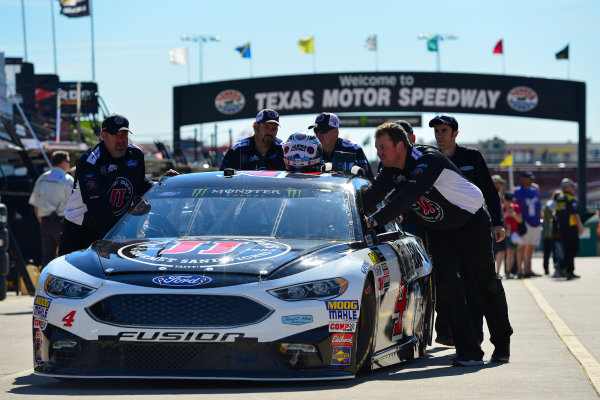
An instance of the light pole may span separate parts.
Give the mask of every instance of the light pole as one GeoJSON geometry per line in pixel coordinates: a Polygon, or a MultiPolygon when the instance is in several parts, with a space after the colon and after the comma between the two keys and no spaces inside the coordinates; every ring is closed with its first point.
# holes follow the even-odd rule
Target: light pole
{"type": "Polygon", "coordinates": [[[184,41],[191,41],[198,42],[199,46],[199,83],[202,83],[203,79],[203,43],[211,41],[213,42],[217,42],[221,40],[220,36],[208,35],[193,35],[187,34],[180,37],[184,41]]]}
{"type": "Polygon", "coordinates": [[[428,40],[428,49],[437,53],[436,57],[437,65],[437,72],[440,72],[441,67],[440,64],[440,59],[439,42],[445,39],[450,40],[455,40],[459,37],[455,34],[427,34],[419,33],[417,39],[428,40]]]}

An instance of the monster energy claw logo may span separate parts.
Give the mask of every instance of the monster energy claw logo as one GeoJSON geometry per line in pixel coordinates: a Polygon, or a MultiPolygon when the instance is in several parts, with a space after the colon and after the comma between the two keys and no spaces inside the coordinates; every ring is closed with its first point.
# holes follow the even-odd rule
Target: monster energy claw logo
{"type": "Polygon", "coordinates": [[[206,193],[207,189],[205,188],[201,189],[194,189],[192,193],[192,197],[201,197],[206,193]]]}
{"type": "Polygon", "coordinates": [[[301,190],[293,189],[288,189],[288,198],[299,198],[301,194],[301,190]]]}

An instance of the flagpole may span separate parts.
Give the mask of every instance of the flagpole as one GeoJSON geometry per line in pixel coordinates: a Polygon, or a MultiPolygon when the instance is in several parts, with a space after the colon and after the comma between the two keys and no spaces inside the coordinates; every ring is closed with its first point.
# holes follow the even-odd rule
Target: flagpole
{"type": "Polygon", "coordinates": [[[249,59],[250,72],[250,76],[252,79],[253,75],[253,68],[252,55],[249,59]]]}
{"type": "Polygon", "coordinates": [[[503,48],[502,59],[502,71],[503,75],[507,74],[505,72],[505,52],[503,48]]]}
{"type": "Polygon", "coordinates": [[[23,31],[24,49],[24,60],[27,61],[28,59],[27,47],[26,30],[26,24],[25,13],[24,0],[21,0],[22,18],[23,31]]]}
{"type": "Polygon", "coordinates": [[[316,55],[315,57],[314,47],[313,49],[313,73],[316,74],[316,55]]]}
{"type": "Polygon", "coordinates": [[[376,48],[375,51],[375,58],[376,72],[378,72],[378,48],[376,48]]]}
{"type": "Polygon", "coordinates": [[[95,76],[95,54],[94,33],[94,15],[93,8],[92,3],[93,5],[93,0],[89,0],[91,24],[91,42],[92,74],[92,81],[94,82],[96,81],[95,76]]]}
{"type": "Polygon", "coordinates": [[[54,66],[54,74],[57,75],[57,62],[56,43],[55,22],[54,14],[53,3],[54,0],[50,0],[51,10],[52,33],[53,41],[53,46],[54,66]]]}

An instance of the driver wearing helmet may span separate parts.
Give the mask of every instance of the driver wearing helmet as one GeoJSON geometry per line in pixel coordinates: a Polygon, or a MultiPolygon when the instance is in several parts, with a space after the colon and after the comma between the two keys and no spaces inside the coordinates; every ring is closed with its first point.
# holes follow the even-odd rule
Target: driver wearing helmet
{"type": "Polygon", "coordinates": [[[282,146],[284,162],[288,171],[305,172],[317,172],[321,170],[323,152],[323,148],[321,143],[315,134],[307,131],[300,131],[291,135],[282,146]]]}

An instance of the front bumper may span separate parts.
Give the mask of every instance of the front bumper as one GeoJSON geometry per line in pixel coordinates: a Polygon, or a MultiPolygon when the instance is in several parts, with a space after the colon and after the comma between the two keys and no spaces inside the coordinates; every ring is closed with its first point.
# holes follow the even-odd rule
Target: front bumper
{"type": "Polygon", "coordinates": [[[332,353],[331,334],[326,326],[276,341],[266,343],[250,338],[238,338],[234,341],[225,343],[216,341],[194,342],[120,341],[118,336],[101,336],[96,340],[86,340],[48,323],[44,330],[34,328],[34,372],[39,375],[75,378],[157,378],[266,380],[341,379],[354,377],[355,350],[353,345],[347,366],[332,365],[332,353]],[[280,343],[301,343],[314,345],[315,352],[284,351],[280,343]]]}

